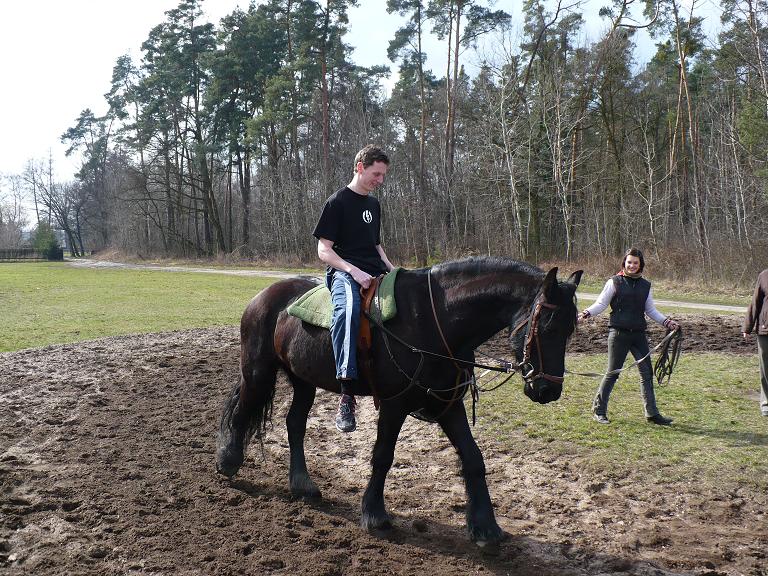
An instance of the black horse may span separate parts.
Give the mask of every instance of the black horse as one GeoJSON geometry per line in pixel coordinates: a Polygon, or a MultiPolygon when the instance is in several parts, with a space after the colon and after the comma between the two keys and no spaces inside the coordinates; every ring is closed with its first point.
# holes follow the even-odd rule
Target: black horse
{"type": "MultiPolygon", "coordinates": [[[[392,464],[396,441],[406,417],[412,412],[437,421],[460,455],[467,496],[466,517],[470,538],[480,543],[499,541],[504,536],[495,519],[485,477],[485,464],[470,430],[462,397],[470,383],[467,367],[474,361],[474,349],[506,327],[512,327],[511,344],[524,378],[524,393],[532,400],[543,404],[561,397],[566,344],[576,325],[575,291],[583,272],[576,272],[565,282],[556,281],[557,267],[546,272],[524,263],[502,258],[475,258],[399,273],[395,287],[397,316],[385,324],[386,331],[374,327],[370,363],[374,389],[381,405],[372,460],[372,473],[362,500],[362,526],[369,529],[391,528],[391,520],[385,509],[383,490],[386,476],[392,464]],[[436,354],[414,352],[415,348],[436,354]]],[[[317,284],[312,278],[296,278],[275,283],[258,294],[248,305],[241,319],[241,378],[225,401],[217,445],[217,471],[231,478],[242,464],[251,437],[261,441],[272,412],[277,370],[283,368],[292,386],[294,397],[286,418],[290,450],[290,490],[294,497],[320,497],[320,491],[307,472],[304,449],[307,417],[315,398],[316,387],[339,393],[329,331],[305,323],[284,311],[295,299],[317,284]]],[[[371,395],[369,384],[362,378],[360,394],[371,395]]]]}

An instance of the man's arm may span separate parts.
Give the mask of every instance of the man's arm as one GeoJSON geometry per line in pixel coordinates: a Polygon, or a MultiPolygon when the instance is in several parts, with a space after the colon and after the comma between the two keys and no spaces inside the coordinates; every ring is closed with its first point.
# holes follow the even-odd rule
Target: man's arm
{"type": "Polygon", "coordinates": [[[381,259],[386,266],[388,271],[393,271],[394,267],[388,258],[383,248],[380,244],[376,244],[376,249],[379,254],[381,259]]]}
{"type": "Polygon", "coordinates": [[[334,241],[323,238],[318,239],[318,255],[321,261],[335,269],[349,273],[355,281],[364,288],[368,288],[372,280],[370,275],[340,257],[333,248],[334,241]]]}
{"type": "Polygon", "coordinates": [[[758,277],[758,279],[754,291],[752,300],[748,307],[746,316],[743,323],[742,335],[745,339],[752,332],[759,318],[764,296],[762,289],[762,281],[763,272],[758,277]]]}

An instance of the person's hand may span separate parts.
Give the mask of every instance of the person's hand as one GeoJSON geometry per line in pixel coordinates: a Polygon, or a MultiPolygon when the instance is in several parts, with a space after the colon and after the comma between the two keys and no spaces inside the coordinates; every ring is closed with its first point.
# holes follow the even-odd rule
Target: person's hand
{"type": "Polygon", "coordinates": [[[748,340],[749,335],[750,334],[746,332],[742,332],[742,337],[746,340],[748,340]]]}
{"type": "Polygon", "coordinates": [[[588,319],[591,315],[590,313],[585,310],[586,311],[584,311],[577,315],[577,324],[583,322],[588,319]]]}
{"type": "Polygon", "coordinates": [[[680,328],[679,323],[678,323],[674,320],[670,318],[667,318],[664,322],[664,326],[668,329],[674,331],[680,328]]]}
{"type": "Polygon", "coordinates": [[[373,277],[365,272],[356,267],[349,273],[352,277],[363,289],[367,289],[370,285],[373,279],[373,277]]]}

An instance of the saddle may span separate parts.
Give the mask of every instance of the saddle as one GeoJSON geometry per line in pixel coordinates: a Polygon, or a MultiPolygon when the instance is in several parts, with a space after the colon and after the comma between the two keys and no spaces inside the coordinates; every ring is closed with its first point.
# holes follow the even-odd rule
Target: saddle
{"type": "MultiPolygon", "coordinates": [[[[330,330],[332,315],[331,293],[323,283],[306,292],[287,308],[286,312],[290,315],[296,317],[309,324],[330,330]]],[[[361,306],[362,310],[367,311],[372,307],[376,310],[370,313],[383,323],[395,317],[397,312],[394,291],[395,280],[400,268],[396,268],[389,273],[380,277],[378,282],[370,284],[378,287],[378,296],[374,301],[375,287],[368,299],[368,304],[361,306]]]]}
{"type": "MultiPolygon", "coordinates": [[[[369,386],[377,409],[379,404],[378,395],[374,386],[371,354],[372,340],[371,326],[368,317],[370,315],[379,321],[386,322],[396,315],[396,305],[394,295],[394,287],[397,274],[401,268],[396,268],[387,274],[379,276],[372,281],[368,289],[361,289],[361,318],[358,336],[358,359],[362,377],[359,383],[367,391],[366,381],[369,386]]],[[[305,293],[285,310],[288,314],[315,326],[330,329],[332,313],[331,293],[325,285],[321,284],[305,293]]]]}
{"type": "Polygon", "coordinates": [[[358,336],[358,351],[370,352],[372,342],[370,322],[368,317],[371,313],[371,306],[375,295],[385,275],[381,274],[372,281],[367,289],[361,287],[361,311],[360,328],[358,336]]]}
{"type": "Polygon", "coordinates": [[[361,309],[360,328],[358,336],[358,363],[362,373],[363,379],[369,383],[372,396],[374,400],[374,406],[378,410],[380,403],[379,396],[374,382],[371,356],[372,338],[369,317],[372,302],[377,291],[385,275],[382,274],[374,279],[370,284],[368,288],[361,288],[361,309]]]}

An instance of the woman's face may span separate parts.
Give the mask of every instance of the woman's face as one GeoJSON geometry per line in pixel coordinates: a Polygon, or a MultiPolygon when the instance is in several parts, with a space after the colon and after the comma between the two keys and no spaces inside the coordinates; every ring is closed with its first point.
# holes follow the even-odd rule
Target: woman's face
{"type": "Polygon", "coordinates": [[[636,256],[628,255],[625,259],[624,267],[625,271],[631,274],[635,274],[639,272],[640,268],[640,259],[636,256]]]}

